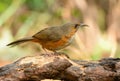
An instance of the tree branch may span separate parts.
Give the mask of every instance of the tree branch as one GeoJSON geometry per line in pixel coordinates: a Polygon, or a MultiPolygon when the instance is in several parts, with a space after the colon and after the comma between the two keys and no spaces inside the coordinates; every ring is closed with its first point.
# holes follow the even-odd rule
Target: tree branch
{"type": "Polygon", "coordinates": [[[1,67],[0,68],[0,81],[38,81],[46,79],[51,79],[55,80],[55,79],[67,81],[120,81],[120,58],[107,58],[97,61],[89,61],[75,60],[71,60],[64,55],[62,53],[61,55],[55,54],[42,54],[44,55],[34,56],[30,56],[24,57],[20,59],[15,62],[5,66],[1,67]]]}

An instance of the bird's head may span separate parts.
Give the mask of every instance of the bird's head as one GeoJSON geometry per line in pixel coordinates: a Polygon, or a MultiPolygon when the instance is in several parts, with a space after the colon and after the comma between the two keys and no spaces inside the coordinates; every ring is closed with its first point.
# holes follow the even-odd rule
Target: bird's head
{"type": "Polygon", "coordinates": [[[65,29],[66,33],[67,31],[72,32],[72,31],[75,32],[80,28],[83,27],[88,27],[88,25],[83,23],[66,23],[68,24],[64,24],[63,27],[65,29]]]}

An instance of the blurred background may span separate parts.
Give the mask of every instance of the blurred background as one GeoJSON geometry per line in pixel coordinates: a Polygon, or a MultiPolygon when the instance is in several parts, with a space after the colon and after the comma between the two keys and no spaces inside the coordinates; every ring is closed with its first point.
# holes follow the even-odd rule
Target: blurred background
{"type": "Polygon", "coordinates": [[[76,33],[75,38],[70,46],[69,46],[64,49],[58,51],[63,52],[64,52],[68,54],[72,59],[96,60],[107,57],[120,57],[120,0],[0,0],[0,66],[7,64],[16,60],[24,56],[35,55],[42,54],[40,53],[45,53],[44,51],[39,44],[29,42],[12,48],[6,46],[6,44],[10,43],[11,42],[24,37],[31,36],[42,29],[46,28],[47,27],[59,25],[63,24],[67,22],[82,22],[89,25],[90,26],[83,29],[78,29],[80,30],[76,33]]]}

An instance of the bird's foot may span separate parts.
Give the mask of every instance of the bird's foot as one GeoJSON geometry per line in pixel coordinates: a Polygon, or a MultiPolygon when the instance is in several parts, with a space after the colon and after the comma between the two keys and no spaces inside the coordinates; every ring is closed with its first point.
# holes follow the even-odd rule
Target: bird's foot
{"type": "Polygon", "coordinates": [[[52,54],[59,56],[64,56],[68,58],[70,57],[65,53],[63,52],[55,52],[52,54]]]}

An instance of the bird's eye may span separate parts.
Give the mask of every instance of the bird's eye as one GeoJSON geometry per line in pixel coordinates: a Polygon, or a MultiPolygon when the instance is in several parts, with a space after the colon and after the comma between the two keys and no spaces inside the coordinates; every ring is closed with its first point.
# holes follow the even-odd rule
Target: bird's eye
{"type": "Polygon", "coordinates": [[[75,28],[77,28],[79,25],[80,24],[75,24],[75,28]]]}

